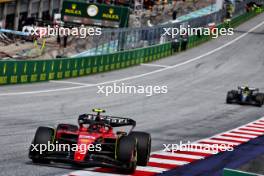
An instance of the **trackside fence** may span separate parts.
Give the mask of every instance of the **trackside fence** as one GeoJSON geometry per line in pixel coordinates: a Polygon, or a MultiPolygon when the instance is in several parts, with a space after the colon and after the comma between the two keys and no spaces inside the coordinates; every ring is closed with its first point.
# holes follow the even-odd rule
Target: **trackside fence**
{"type": "MultiPolygon", "coordinates": [[[[36,82],[52,80],[56,80],[87,75],[109,71],[115,70],[123,68],[157,60],[171,55],[175,52],[179,52],[196,46],[211,39],[211,36],[188,36],[187,42],[180,39],[175,48],[175,43],[170,42],[172,41],[161,44],[153,45],[148,47],[130,50],[128,51],[122,51],[111,54],[107,54],[103,55],[61,59],[45,60],[23,61],[0,61],[0,85],[14,84],[23,83],[32,83],[36,82]]],[[[236,17],[230,23],[226,24],[222,24],[217,27],[222,28],[229,26],[236,26],[257,15],[261,11],[251,11],[236,17]]]]}
{"type": "Polygon", "coordinates": [[[171,43],[167,43],[160,45],[156,45],[146,48],[138,49],[110,54],[98,56],[93,56],[77,58],[60,59],[52,60],[23,61],[0,61],[0,85],[22,83],[30,83],[42,81],[55,80],[67,78],[87,75],[124,68],[142,63],[154,61],[170,55],[171,55],[171,43]]]}

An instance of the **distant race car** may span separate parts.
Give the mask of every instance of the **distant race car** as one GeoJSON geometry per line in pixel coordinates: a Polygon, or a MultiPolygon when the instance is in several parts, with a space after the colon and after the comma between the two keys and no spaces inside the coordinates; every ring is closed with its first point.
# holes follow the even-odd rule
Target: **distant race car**
{"type": "Polygon", "coordinates": [[[232,90],[227,93],[226,102],[228,104],[236,103],[237,104],[242,104],[253,105],[261,107],[263,105],[264,101],[264,93],[260,93],[258,88],[250,88],[246,86],[244,87],[238,87],[238,90],[232,90]]]}
{"type": "Polygon", "coordinates": [[[151,148],[151,135],[145,132],[132,131],[137,124],[134,120],[127,118],[108,116],[102,115],[100,114],[106,111],[99,109],[94,109],[92,110],[98,114],[81,114],[78,119],[79,126],[68,124],[59,124],[56,129],[49,127],[38,127],[29,150],[29,157],[33,163],[50,163],[50,161],[57,162],[61,162],[77,164],[79,166],[101,166],[117,168],[124,172],[133,173],[135,170],[137,165],[142,166],[146,166],[149,160],[151,148]],[[67,151],[49,150],[41,151],[45,146],[50,144],[54,144],[58,148],[59,144],[64,147],[67,151]],[[114,127],[122,127],[125,126],[132,126],[129,132],[120,131],[114,132],[114,127]],[[79,147],[78,149],[72,150],[72,147],[79,147]],[[86,149],[81,151],[81,146],[86,149]]]}

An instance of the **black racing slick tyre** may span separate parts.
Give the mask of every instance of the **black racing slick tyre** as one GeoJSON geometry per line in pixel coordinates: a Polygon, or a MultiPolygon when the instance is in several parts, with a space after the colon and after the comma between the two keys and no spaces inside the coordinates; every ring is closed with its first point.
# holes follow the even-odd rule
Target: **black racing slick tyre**
{"type": "Polygon", "coordinates": [[[238,92],[235,90],[230,90],[232,91],[228,91],[226,99],[226,102],[227,104],[231,104],[233,101],[237,99],[238,92]]]}
{"type": "Polygon", "coordinates": [[[127,173],[131,173],[135,172],[136,167],[137,163],[137,143],[135,138],[131,136],[124,136],[120,138],[118,142],[116,152],[117,160],[118,160],[126,164],[127,165],[126,169],[123,169],[123,171],[127,173]]]}
{"type": "Polygon", "coordinates": [[[35,135],[35,136],[30,147],[29,154],[29,158],[33,160],[31,161],[34,163],[49,163],[49,160],[45,159],[45,155],[46,155],[48,151],[46,149],[45,151],[41,151],[40,145],[46,145],[47,148],[48,146],[48,144],[53,144],[54,140],[55,133],[55,129],[48,127],[39,127],[36,132],[35,135]],[[33,147],[34,146],[36,147],[33,147]]]}
{"type": "Polygon", "coordinates": [[[264,103],[264,94],[262,93],[258,93],[257,95],[256,93],[256,98],[255,98],[258,106],[261,107],[264,103]]]}
{"type": "Polygon", "coordinates": [[[137,141],[137,150],[138,154],[137,159],[137,165],[142,166],[146,166],[148,162],[150,157],[151,147],[151,135],[149,133],[143,132],[133,131],[135,132],[131,132],[130,135],[131,136],[135,137],[137,141]]]}

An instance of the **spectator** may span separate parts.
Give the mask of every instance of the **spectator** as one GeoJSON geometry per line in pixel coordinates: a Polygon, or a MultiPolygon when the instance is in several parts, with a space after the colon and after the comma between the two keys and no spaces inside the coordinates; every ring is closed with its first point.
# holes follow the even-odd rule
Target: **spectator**
{"type": "Polygon", "coordinates": [[[65,34],[63,38],[64,42],[63,43],[65,49],[67,46],[67,42],[68,36],[66,35],[65,34]]]}
{"type": "Polygon", "coordinates": [[[183,35],[185,36],[181,36],[181,50],[184,51],[187,49],[188,45],[188,35],[183,35]]]}
{"type": "Polygon", "coordinates": [[[177,13],[178,13],[176,9],[174,9],[172,15],[172,20],[176,20],[177,18],[177,13]]]}
{"type": "Polygon", "coordinates": [[[57,35],[57,44],[59,44],[60,46],[61,40],[60,35],[57,35]]]}
{"type": "Polygon", "coordinates": [[[175,37],[172,41],[172,52],[179,52],[180,46],[180,42],[178,38],[179,37],[175,37]]]}

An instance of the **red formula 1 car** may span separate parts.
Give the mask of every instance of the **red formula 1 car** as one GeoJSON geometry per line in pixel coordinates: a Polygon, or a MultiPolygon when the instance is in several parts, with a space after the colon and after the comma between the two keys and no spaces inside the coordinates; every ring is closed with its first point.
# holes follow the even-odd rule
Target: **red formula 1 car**
{"type": "Polygon", "coordinates": [[[99,109],[93,109],[98,114],[86,114],[80,115],[78,119],[79,127],[71,124],[59,124],[56,129],[48,127],[39,127],[37,130],[29,150],[29,158],[32,159],[33,163],[50,163],[50,161],[57,162],[61,162],[77,164],[79,166],[96,166],[113,167],[129,173],[134,172],[137,165],[146,166],[149,159],[151,148],[151,135],[145,132],[132,131],[136,125],[136,123],[133,119],[100,115],[106,111],[99,109]],[[114,132],[114,127],[122,127],[124,126],[132,126],[132,129],[128,132],[120,131],[114,132]]]}

